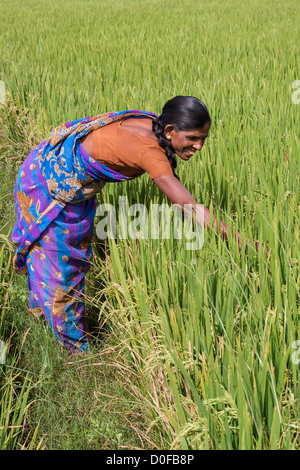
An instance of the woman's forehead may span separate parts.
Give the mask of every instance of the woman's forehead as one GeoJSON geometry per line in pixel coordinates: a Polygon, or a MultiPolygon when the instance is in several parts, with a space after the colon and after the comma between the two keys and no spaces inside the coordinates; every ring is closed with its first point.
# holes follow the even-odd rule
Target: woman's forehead
{"type": "Polygon", "coordinates": [[[180,132],[182,132],[187,136],[191,136],[200,137],[207,136],[210,128],[210,123],[207,123],[206,125],[201,128],[196,129],[192,130],[185,130],[180,132]]]}

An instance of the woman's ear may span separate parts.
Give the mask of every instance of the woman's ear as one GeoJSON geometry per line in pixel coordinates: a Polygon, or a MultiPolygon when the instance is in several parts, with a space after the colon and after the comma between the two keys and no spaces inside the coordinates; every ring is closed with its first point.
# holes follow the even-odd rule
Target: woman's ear
{"type": "Polygon", "coordinates": [[[164,133],[166,138],[171,141],[172,135],[174,131],[175,130],[173,125],[171,124],[167,124],[164,129],[164,133]]]}

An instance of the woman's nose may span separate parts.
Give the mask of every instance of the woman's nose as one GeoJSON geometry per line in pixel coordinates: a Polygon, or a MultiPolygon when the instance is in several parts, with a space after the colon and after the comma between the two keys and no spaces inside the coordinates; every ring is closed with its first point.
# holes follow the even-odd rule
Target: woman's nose
{"type": "Polygon", "coordinates": [[[193,147],[197,150],[200,151],[203,145],[203,142],[201,141],[194,143],[193,147]]]}

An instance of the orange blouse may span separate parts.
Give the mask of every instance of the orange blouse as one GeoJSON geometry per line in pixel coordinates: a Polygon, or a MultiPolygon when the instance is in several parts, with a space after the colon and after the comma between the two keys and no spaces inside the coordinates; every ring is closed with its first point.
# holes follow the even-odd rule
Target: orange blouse
{"type": "Polygon", "coordinates": [[[100,128],[92,133],[93,158],[108,167],[126,176],[133,178],[147,172],[151,179],[167,175],[173,175],[173,171],[164,151],[159,145],[158,142],[150,138],[136,134],[122,126],[122,121],[118,121],[100,128]]]}

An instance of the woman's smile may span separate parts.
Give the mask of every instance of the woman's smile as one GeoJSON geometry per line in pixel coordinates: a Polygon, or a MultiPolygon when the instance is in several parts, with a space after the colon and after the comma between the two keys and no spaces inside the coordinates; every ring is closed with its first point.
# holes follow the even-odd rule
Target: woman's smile
{"type": "Polygon", "coordinates": [[[179,149],[177,154],[181,159],[185,160],[188,160],[193,156],[196,151],[197,150],[192,150],[188,148],[186,149],[182,149],[180,152],[179,149]]]}

